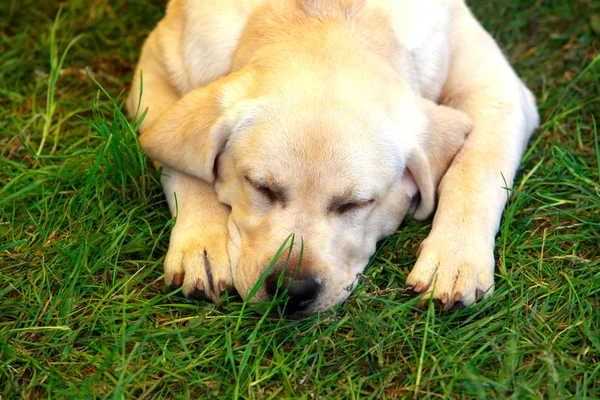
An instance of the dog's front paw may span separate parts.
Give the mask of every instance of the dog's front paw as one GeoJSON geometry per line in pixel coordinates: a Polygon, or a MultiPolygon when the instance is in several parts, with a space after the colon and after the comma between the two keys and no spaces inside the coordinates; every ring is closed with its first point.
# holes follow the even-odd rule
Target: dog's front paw
{"type": "Polygon", "coordinates": [[[173,289],[182,288],[182,292],[186,297],[216,301],[227,286],[231,286],[233,281],[227,249],[227,227],[218,226],[197,228],[181,228],[176,224],[171,235],[169,249],[165,261],[165,283],[173,289]]]}
{"type": "Polygon", "coordinates": [[[454,232],[438,233],[432,233],[421,245],[417,262],[406,280],[406,285],[411,288],[417,293],[428,293],[423,297],[428,298],[432,295],[437,304],[441,304],[444,309],[457,308],[462,308],[471,304],[480,296],[489,297],[494,290],[494,258],[493,254],[494,242],[480,237],[477,232],[455,230],[454,232]]]}

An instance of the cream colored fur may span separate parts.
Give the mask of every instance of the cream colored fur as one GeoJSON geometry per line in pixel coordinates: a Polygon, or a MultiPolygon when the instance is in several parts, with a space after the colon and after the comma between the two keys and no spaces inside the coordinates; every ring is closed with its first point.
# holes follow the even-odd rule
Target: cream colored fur
{"type": "MultiPolygon", "coordinates": [[[[127,104],[132,116],[147,110],[139,139],[150,157],[164,165],[162,181],[172,213],[177,217],[165,263],[166,284],[182,285],[185,295],[198,288],[216,300],[226,285],[234,285],[243,297],[248,294],[285,238],[292,232],[305,243],[301,269],[321,283],[321,291],[307,312],[323,311],[346,299],[374,251],[377,241],[394,232],[419,192],[420,201],[413,211],[417,219],[427,218],[438,204],[430,235],[421,246],[419,257],[406,283],[417,291],[431,293],[448,307],[459,301],[468,306],[480,295],[489,296],[494,288],[494,239],[519,160],[538,121],[534,98],[511,68],[493,39],[487,34],[461,0],[171,0],[166,15],[146,40],[127,104]],[[270,199],[264,188],[275,191],[279,197],[270,199]],[[143,76],[143,96],[139,97],[143,76]]],[[[268,297],[262,288],[253,300],[264,300],[268,297]]],[[[294,247],[291,258],[298,257],[299,246],[294,247]]]]}

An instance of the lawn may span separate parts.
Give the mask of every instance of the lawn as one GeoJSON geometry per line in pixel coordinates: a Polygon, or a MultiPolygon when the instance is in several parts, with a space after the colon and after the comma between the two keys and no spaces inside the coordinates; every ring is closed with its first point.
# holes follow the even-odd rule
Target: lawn
{"type": "Polygon", "coordinates": [[[492,299],[449,315],[419,310],[402,286],[431,223],[408,221],[380,245],[354,295],[330,312],[294,322],[260,313],[265,305],[246,304],[233,294],[214,304],[183,299],[163,288],[162,265],[172,224],[156,173],[139,150],[134,127],[120,111],[143,40],[164,12],[164,1],[124,0],[67,1],[1,0],[0,5],[0,398],[310,398],[600,398],[600,157],[598,134],[600,95],[600,3],[595,0],[541,0],[476,2],[475,12],[500,43],[517,70],[537,96],[543,123],[530,142],[497,238],[497,289],[492,299]]]}

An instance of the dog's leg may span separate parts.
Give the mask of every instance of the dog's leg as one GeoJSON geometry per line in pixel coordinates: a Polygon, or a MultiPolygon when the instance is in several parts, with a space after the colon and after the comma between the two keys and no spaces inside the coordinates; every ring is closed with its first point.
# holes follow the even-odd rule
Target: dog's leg
{"type": "Polygon", "coordinates": [[[441,101],[464,112],[472,118],[475,127],[440,183],[438,208],[434,218],[431,233],[421,246],[417,262],[407,279],[407,285],[419,292],[429,291],[447,307],[455,303],[467,305],[475,301],[476,297],[490,295],[494,287],[494,242],[508,194],[506,188],[512,186],[514,176],[529,137],[539,122],[534,98],[513,71],[495,42],[476,21],[462,2],[456,1],[456,15],[452,29],[452,59],[448,78],[444,88],[441,101]]]}
{"type": "Polygon", "coordinates": [[[162,183],[172,215],[177,218],[171,234],[169,248],[165,261],[165,282],[173,288],[183,286],[183,295],[199,298],[208,297],[213,300],[217,299],[226,286],[232,285],[233,281],[227,249],[228,230],[227,225],[229,210],[226,206],[218,202],[213,186],[199,179],[167,167],[163,167],[162,183]]]}
{"type": "MultiPolygon", "coordinates": [[[[171,213],[176,219],[170,238],[169,248],[165,261],[165,283],[173,288],[182,286],[183,295],[194,297],[208,297],[214,301],[218,298],[224,287],[233,283],[227,249],[228,232],[227,223],[229,212],[226,206],[219,203],[214,189],[211,184],[168,167],[164,166],[161,179],[171,213]]],[[[161,62],[161,52],[157,42],[157,35],[153,32],[145,44],[127,103],[130,115],[134,116],[147,110],[139,131],[144,132],[158,117],[178,101],[181,96],[166,78],[167,74],[161,62]],[[143,77],[143,93],[140,99],[141,80],[140,71],[143,77]]]]}
{"type": "Polygon", "coordinates": [[[158,117],[174,104],[182,97],[168,80],[168,74],[165,67],[161,61],[161,52],[156,31],[153,31],[145,42],[133,80],[127,101],[127,108],[130,116],[140,118],[144,112],[147,112],[140,127],[140,132],[144,132],[158,117]]]}

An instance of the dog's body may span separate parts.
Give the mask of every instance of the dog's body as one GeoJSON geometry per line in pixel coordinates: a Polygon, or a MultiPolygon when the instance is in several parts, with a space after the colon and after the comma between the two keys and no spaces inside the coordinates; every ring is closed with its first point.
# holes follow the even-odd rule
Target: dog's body
{"type": "MultiPolygon", "coordinates": [[[[246,297],[283,241],[292,232],[305,243],[299,270],[285,273],[284,281],[292,298],[292,311],[302,314],[324,310],[346,299],[372,254],[377,241],[393,232],[410,209],[419,220],[433,212],[436,187],[440,195],[431,233],[421,246],[419,258],[406,283],[418,292],[429,291],[447,307],[458,302],[469,305],[481,294],[490,295],[494,284],[494,239],[520,157],[538,121],[534,98],[512,70],[493,39],[484,31],[461,0],[172,0],[164,17],[145,44],[127,105],[132,115],[147,109],[140,140],[149,155],[163,164],[163,184],[172,213],[178,215],[165,263],[166,283],[182,286],[185,295],[201,292],[216,300],[225,286],[233,284],[246,297]],[[143,77],[143,95],[140,102],[140,71],[143,77]]],[[[263,287],[253,299],[267,300],[282,281],[263,287]]],[[[294,248],[288,265],[295,265],[300,254],[294,248]]],[[[278,263],[275,274],[287,267],[278,263]]]]}

